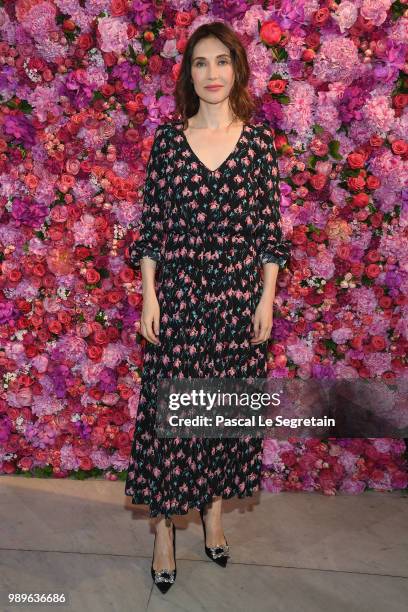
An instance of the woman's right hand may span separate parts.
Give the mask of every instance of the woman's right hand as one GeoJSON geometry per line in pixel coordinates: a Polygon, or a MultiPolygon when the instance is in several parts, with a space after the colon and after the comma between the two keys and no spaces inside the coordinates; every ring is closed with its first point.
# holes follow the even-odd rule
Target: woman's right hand
{"type": "Polygon", "coordinates": [[[143,295],[143,305],[141,317],[141,333],[143,337],[150,342],[156,344],[156,345],[160,343],[158,338],[160,319],[160,309],[155,290],[153,289],[147,292],[143,295]]]}

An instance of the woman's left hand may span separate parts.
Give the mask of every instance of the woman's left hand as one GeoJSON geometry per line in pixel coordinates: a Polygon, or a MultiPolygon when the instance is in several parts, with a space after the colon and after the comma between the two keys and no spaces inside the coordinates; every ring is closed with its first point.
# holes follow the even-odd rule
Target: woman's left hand
{"type": "Polygon", "coordinates": [[[261,297],[261,298],[256,308],[253,318],[253,328],[252,337],[250,343],[254,345],[267,341],[270,336],[273,323],[273,299],[261,297]]]}

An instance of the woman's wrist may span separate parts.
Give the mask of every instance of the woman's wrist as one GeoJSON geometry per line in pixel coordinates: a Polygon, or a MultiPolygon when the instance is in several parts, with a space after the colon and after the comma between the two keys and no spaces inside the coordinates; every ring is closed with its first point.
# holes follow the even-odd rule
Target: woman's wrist
{"type": "Polygon", "coordinates": [[[273,303],[275,298],[275,291],[271,289],[265,288],[264,288],[262,293],[261,296],[261,300],[265,302],[273,303]]]}

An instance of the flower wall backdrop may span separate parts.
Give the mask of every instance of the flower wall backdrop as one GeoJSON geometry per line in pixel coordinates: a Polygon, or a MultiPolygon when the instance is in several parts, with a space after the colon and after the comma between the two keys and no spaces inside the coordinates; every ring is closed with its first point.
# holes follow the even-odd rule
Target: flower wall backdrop
{"type": "MultiPolygon", "coordinates": [[[[123,478],[130,452],[138,400],[143,348],[138,330],[142,297],[140,274],[128,266],[128,246],[137,236],[146,166],[155,126],[174,117],[173,92],[186,39],[200,24],[217,19],[228,21],[247,48],[252,73],[250,89],[259,104],[255,120],[268,121],[275,131],[280,165],[284,230],[293,245],[290,267],[280,274],[268,375],[286,378],[371,378],[391,381],[407,375],[408,316],[408,187],[408,79],[407,75],[408,5],[403,0],[275,1],[216,0],[212,2],[119,0],[3,0],[0,4],[0,252],[0,364],[2,381],[0,401],[0,473],[35,475],[123,478]]],[[[407,487],[406,445],[403,439],[266,440],[263,485],[267,490],[318,490],[328,495],[341,491],[355,494],[365,489],[388,490],[407,487]]]]}

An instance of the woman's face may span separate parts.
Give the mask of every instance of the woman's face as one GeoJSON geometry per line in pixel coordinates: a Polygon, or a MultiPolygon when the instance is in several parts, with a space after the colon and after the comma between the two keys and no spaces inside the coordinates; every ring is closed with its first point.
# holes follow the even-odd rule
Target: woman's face
{"type": "Polygon", "coordinates": [[[212,37],[208,37],[199,41],[195,46],[193,50],[191,66],[191,75],[193,82],[194,88],[200,99],[210,104],[219,103],[229,97],[234,81],[234,69],[231,56],[230,51],[218,38],[212,37]],[[208,89],[212,85],[219,85],[218,89],[208,89]]]}

